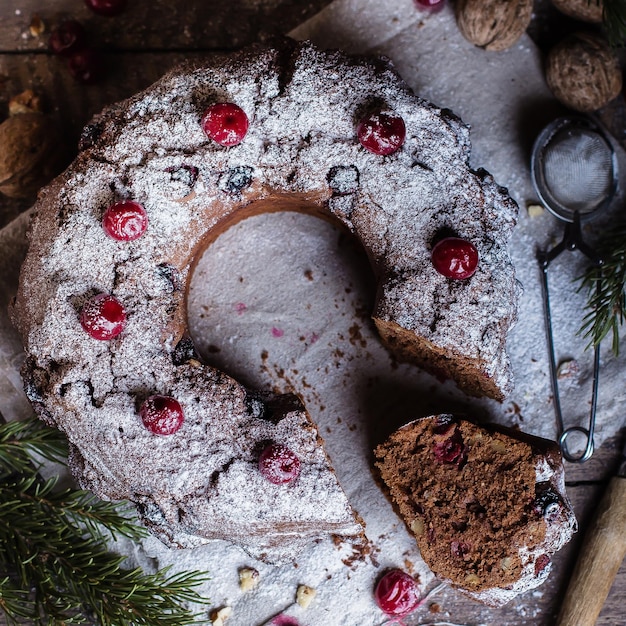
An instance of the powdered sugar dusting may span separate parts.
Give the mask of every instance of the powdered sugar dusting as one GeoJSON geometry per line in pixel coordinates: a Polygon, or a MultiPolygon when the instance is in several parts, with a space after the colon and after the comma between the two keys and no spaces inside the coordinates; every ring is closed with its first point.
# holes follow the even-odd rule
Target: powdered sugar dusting
{"type": "MultiPolygon", "coordinates": [[[[318,209],[323,206],[361,239],[383,284],[376,314],[426,336],[435,344],[479,358],[502,389],[507,389],[509,372],[502,346],[512,320],[516,286],[506,246],[515,218],[515,205],[487,176],[469,171],[469,134],[459,120],[414,96],[384,61],[354,62],[337,53],[321,53],[304,44],[288,57],[270,48],[215,59],[212,65],[177,69],[145,92],[104,112],[92,122],[94,142],[41,197],[31,231],[32,248],[24,267],[14,316],[31,358],[28,366],[44,379],[42,414],[65,431],[72,446],[72,459],[81,483],[103,497],[132,499],[148,525],[170,544],[188,546],[216,538],[227,539],[268,560],[287,559],[308,540],[325,532],[356,536],[360,531],[319,442],[318,434],[300,408],[278,408],[273,415],[256,416],[245,388],[214,369],[174,362],[173,355],[184,330],[185,287],[193,254],[202,246],[204,235],[249,201],[280,198],[318,209]],[[427,253],[434,234],[445,226],[474,242],[483,260],[469,288],[451,290],[431,268],[427,253]],[[401,151],[383,159],[362,149],[354,137],[355,122],[367,107],[383,106],[404,118],[408,137],[401,151]],[[106,343],[89,340],[75,321],[84,302],[97,292],[112,294],[122,302],[129,315],[124,334],[106,343]],[[198,122],[207,103],[233,101],[245,111],[251,123],[244,142],[227,150],[207,138],[198,122]],[[260,441],[286,442],[304,462],[300,478],[285,488],[267,489],[255,466],[260,441]],[[106,237],[101,225],[103,209],[122,198],[141,202],[150,218],[147,232],[135,242],[119,242],[106,237]],[[138,402],[155,393],[175,397],[183,407],[186,421],[175,435],[160,438],[145,430],[137,415],[138,402]],[[336,167],[355,167],[359,186],[332,191],[327,174],[336,167]],[[433,308],[452,311],[445,321],[432,318],[433,308]]],[[[279,340],[285,331],[276,325],[270,331],[279,340]]]]}

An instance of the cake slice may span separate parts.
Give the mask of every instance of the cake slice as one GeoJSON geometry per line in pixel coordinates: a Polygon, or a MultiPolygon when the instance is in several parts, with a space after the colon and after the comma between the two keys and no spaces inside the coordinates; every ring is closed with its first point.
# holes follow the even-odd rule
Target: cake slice
{"type": "Polygon", "coordinates": [[[423,559],[436,576],[481,602],[494,607],[501,606],[519,594],[545,582],[551,568],[550,556],[568,542],[578,526],[565,490],[561,453],[554,442],[494,426],[481,426],[447,413],[413,421],[395,432],[375,450],[377,467],[401,516],[415,537],[423,559]]]}

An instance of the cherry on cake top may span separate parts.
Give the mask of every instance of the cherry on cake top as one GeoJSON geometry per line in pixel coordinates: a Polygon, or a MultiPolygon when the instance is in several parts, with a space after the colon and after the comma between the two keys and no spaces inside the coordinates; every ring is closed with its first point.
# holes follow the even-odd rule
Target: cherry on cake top
{"type": "Polygon", "coordinates": [[[88,300],[81,310],[80,317],[80,322],[84,330],[93,338],[99,340],[109,340],[115,338],[124,330],[127,317],[126,312],[123,306],[117,299],[110,295],[106,294],[98,294],[88,300]]]}
{"type": "Polygon", "coordinates": [[[434,12],[441,10],[445,4],[445,0],[414,0],[416,7],[420,9],[425,9],[434,12]]]}
{"type": "Polygon", "coordinates": [[[384,574],[379,580],[375,588],[374,594],[376,602],[383,612],[389,615],[401,617],[407,615],[417,608],[420,602],[419,586],[416,580],[407,573],[399,569],[391,569],[384,574]]]}
{"type": "Polygon", "coordinates": [[[431,255],[432,262],[434,267],[439,273],[448,278],[457,279],[465,279],[471,277],[475,272],[477,268],[479,260],[479,255],[475,245],[466,240],[456,237],[448,237],[439,241],[433,248],[431,255]]]}
{"type": "Polygon", "coordinates": [[[59,24],[59,26],[52,30],[49,39],[49,48],[52,53],[61,56],[70,56],[85,47],[87,38],[85,30],[81,23],[76,20],[65,20],[59,24]]]}
{"type": "Polygon", "coordinates": [[[143,206],[139,203],[134,201],[126,200],[114,204],[108,207],[103,214],[102,223],[103,229],[107,235],[116,240],[121,241],[134,241],[143,235],[148,225],[148,219],[147,214],[143,206]]]}
{"type": "Polygon", "coordinates": [[[163,435],[171,435],[178,431],[182,425],[184,420],[184,415],[183,410],[179,402],[174,398],[168,396],[156,394],[149,397],[143,402],[140,408],[140,416],[145,427],[154,434],[163,435]]]}
{"type": "Polygon", "coordinates": [[[259,459],[259,470],[262,476],[272,483],[278,485],[290,483],[294,481],[300,474],[301,464],[300,459],[286,445],[274,443],[267,446],[263,451],[259,459]]]}
{"type": "Polygon", "coordinates": [[[406,135],[406,130],[404,121],[401,117],[391,113],[380,111],[372,113],[361,119],[357,126],[357,134],[360,144],[371,152],[378,155],[389,155],[395,152],[403,145],[406,135]]]}
{"type": "Polygon", "coordinates": [[[120,14],[125,8],[128,0],[85,0],[86,6],[98,15],[110,17],[120,14]]]}
{"type": "Polygon", "coordinates": [[[232,147],[242,142],[248,130],[249,122],[247,115],[239,106],[233,103],[228,102],[226,103],[217,103],[212,105],[206,110],[202,116],[201,123],[203,129],[207,136],[219,144],[226,147],[232,147]]]}

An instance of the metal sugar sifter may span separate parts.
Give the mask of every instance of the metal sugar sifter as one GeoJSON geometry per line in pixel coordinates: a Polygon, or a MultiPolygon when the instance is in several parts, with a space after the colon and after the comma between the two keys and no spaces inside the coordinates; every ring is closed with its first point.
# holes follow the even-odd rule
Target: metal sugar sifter
{"type": "Polygon", "coordinates": [[[555,412],[559,434],[559,442],[564,458],[571,462],[582,463],[592,456],[598,389],[599,359],[599,345],[594,348],[592,394],[588,429],[581,426],[565,427],[561,410],[550,306],[548,271],[551,262],[565,250],[578,250],[597,266],[603,263],[601,255],[583,240],[581,225],[609,206],[617,189],[617,160],[613,147],[600,127],[589,118],[579,117],[563,117],[555,120],[540,133],[534,144],[531,159],[531,175],[535,189],[543,205],[564,224],[564,233],[561,242],[549,250],[538,254],[542,277],[542,289],[550,363],[550,370],[555,412]],[[587,438],[582,454],[576,455],[569,452],[567,440],[574,432],[587,438]]]}

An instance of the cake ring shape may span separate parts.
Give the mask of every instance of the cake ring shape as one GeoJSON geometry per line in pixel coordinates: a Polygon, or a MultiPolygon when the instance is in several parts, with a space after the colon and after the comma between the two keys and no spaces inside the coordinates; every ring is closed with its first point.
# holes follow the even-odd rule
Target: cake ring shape
{"type": "Polygon", "coordinates": [[[71,166],[40,193],[29,232],[30,243],[12,313],[28,355],[23,371],[27,393],[40,417],[64,431],[70,443],[70,465],[80,484],[101,497],[135,502],[142,519],[167,544],[190,547],[216,538],[230,541],[271,563],[287,559],[314,537],[326,534],[359,536],[362,529],[338,483],[315,426],[295,398],[262,399],[220,371],[198,363],[186,329],[186,291],[194,260],[217,234],[241,218],[265,211],[305,211],[332,219],[356,235],[369,255],[379,287],[373,318],[390,350],[455,379],[467,392],[502,397],[511,386],[505,335],[514,319],[517,287],[507,247],[518,207],[486,172],[469,169],[469,130],[456,116],[415,96],[385,59],[353,59],[339,52],[321,52],[308,43],[277,47],[259,46],[176,68],[143,92],[100,113],[83,131],[79,154],[71,166]],[[465,280],[452,280],[434,270],[430,252],[435,242],[450,234],[472,243],[480,257],[475,273],[465,280]],[[299,477],[285,485],[272,485],[261,475],[257,460],[269,442],[286,446],[301,462],[299,477]],[[183,416],[167,434],[155,434],[144,425],[145,403],[157,397],[175,400],[183,416]],[[107,339],[94,339],[93,317],[84,314],[102,294],[117,301],[123,318],[107,339]],[[207,112],[216,104],[234,105],[247,116],[245,133],[237,110],[226,121],[236,140],[224,146],[208,136],[207,112]],[[147,226],[139,218],[122,241],[109,236],[117,227],[119,203],[136,204],[144,209],[147,226]],[[405,135],[384,136],[386,122],[402,120],[405,135]],[[378,155],[370,149],[381,137],[393,151],[378,155]]]}

